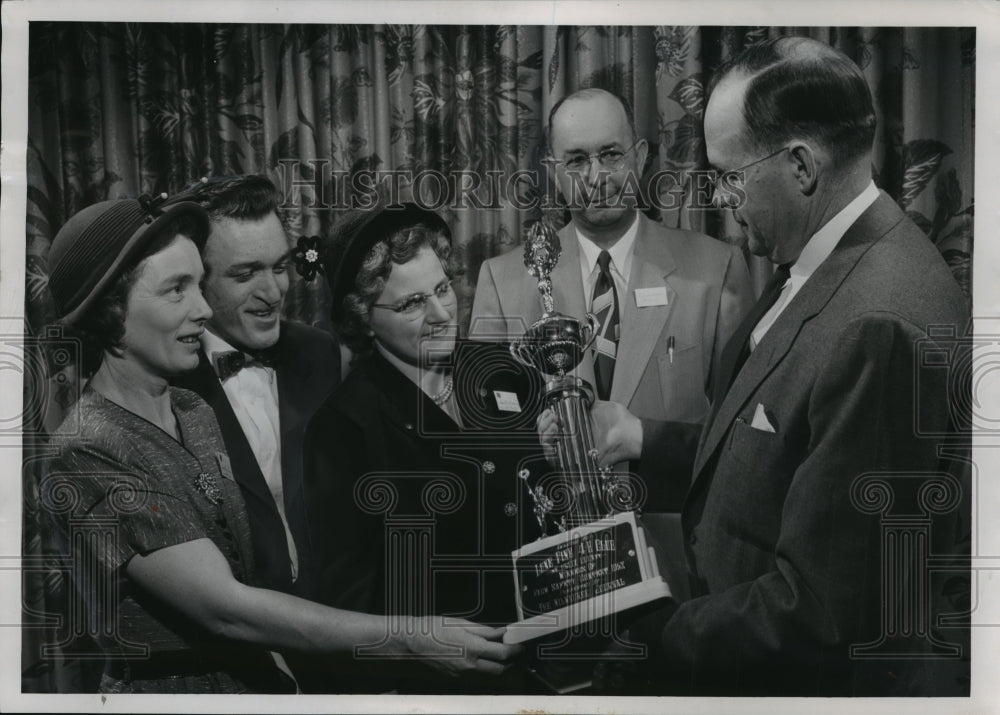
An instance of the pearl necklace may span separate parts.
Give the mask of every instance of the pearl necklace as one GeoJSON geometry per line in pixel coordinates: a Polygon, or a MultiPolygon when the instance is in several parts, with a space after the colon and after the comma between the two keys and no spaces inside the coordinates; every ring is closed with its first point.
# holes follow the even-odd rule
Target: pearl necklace
{"type": "Polygon", "coordinates": [[[454,382],[453,378],[450,374],[446,379],[446,383],[440,392],[436,395],[431,397],[436,405],[441,406],[450,399],[454,390],[454,382]]]}

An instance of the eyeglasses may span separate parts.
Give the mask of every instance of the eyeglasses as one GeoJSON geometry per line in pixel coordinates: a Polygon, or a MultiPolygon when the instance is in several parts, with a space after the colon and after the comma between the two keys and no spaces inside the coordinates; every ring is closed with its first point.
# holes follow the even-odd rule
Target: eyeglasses
{"type": "Polygon", "coordinates": [[[601,167],[609,171],[616,171],[622,168],[625,156],[644,140],[640,139],[626,149],[608,148],[594,154],[575,154],[564,160],[551,159],[552,163],[557,167],[562,166],[567,172],[580,173],[589,170],[593,160],[597,159],[601,167]]]}
{"type": "Polygon", "coordinates": [[[441,282],[431,293],[415,293],[395,303],[389,304],[374,303],[372,307],[392,310],[393,312],[410,317],[415,317],[426,310],[428,300],[432,297],[436,297],[442,303],[454,297],[452,286],[452,279],[441,282]]]}
{"type": "Polygon", "coordinates": [[[737,208],[745,196],[740,192],[735,191],[732,187],[732,180],[737,179],[741,185],[743,178],[742,174],[749,168],[775,157],[787,150],[789,146],[784,146],[773,153],[758,159],[736,169],[718,173],[712,184],[713,193],[712,198],[712,203],[719,208],[737,208]]]}

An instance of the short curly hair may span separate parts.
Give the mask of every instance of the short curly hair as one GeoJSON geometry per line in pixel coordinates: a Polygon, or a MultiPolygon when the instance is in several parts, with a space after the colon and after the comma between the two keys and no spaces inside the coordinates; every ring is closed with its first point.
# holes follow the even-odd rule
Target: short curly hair
{"type": "Polygon", "coordinates": [[[120,356],[123,349],[128,294],[141,274],[141,267],[145,259],[163,250],[179,235],[190,238],[197,235],[199,230],[194,220],[188,216],[181,216],[176,219],[165,223],[136,259],[122,272],[84,315],[68,331],[82,341],[82,372],[84,376],[92,375],[100,366],[106,353],[120,356]]]}
{"type": "Polygon", "coordinates": [[[264,175],[241,175],[239,176],[223,176],[206,178],[196,183],[176,198],[197,203],[204,208],[213,222],[223,219],[232,219],[245,221],[262,219],[276,211],[281,198],[273,182],[264,175]]]}
{"type": "Polygon", "coordinates": [[[355,361],[372,353],[374,340],[369,331],[370,310],[383,290],[394,265],[402,265],[413,259],[422,248],[430,247],[439,259],[446,274],[451,277],[451,241],[447,234],[419,222],[399,229],[376,242],[363,258],[350,290],[343,299],[343,315],[337,326],[340,337],[351,350],[355,361]]]}

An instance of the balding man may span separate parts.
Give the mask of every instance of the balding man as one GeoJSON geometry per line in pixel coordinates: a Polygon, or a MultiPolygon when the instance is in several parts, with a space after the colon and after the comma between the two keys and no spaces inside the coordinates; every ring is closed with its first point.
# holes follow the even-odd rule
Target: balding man
{"type": "Polygon", "coordinates": [[[881,512],[891,506],[894,519],[913,513],[935,538],[948,535],[939,522],[927,491],[944,495],[955,463],[942,459],[939,448],[950,427],[948,371],[918,358],[921,344],[947,355],[949,343],[934,345],[934,335],[963,333],[968,319],[966,301],[937,249],[887,195],[876,190],[871,172],[875,117],[869,89],[859,68],[844,55],[815,40],[787,37],[752,46],[719,71],[706,108],[705,132],[709,162],[723,175],[740,179],[721,182],[720,201],[734,210],[754,252],[777,264],[776,276],[725,349],[711,415],[704,429],[682,517],[694,598],[631,629],[662,658],[654,679],[664,691],[671,680],[676,692],[707,694],[808,695],[961,695],[960,671],[936,671],[934,636],[912,625],[930,620],[928,574],[919,549],[893,566],[881,512]]]}
{"type": "MultiPolygon", "coordinates": [[[[601,89],[585,89],[570,95],[553,107],[549,119],[551,158],[560,192],[567,201],[572,221],[558,233],[563,251],[551,275],[556,310],[582,320],[591,311],[602,321],[593,354],[585,357],[577,373],[594,387],[599,399],[592,413],[597,423],[613,425],[628,417],[633,425],[630,469],[643,477],[647,494],[646,510],[679,511],[694,453],[693,448],[665,450],[675,466],[670,477],[660,477],[661,461],[643,466],[639,457],[649,443],[661,447],[663,420],[700,425],[709,413],[708,391],[718,367],[721,349],[753,301],[746,261],[738,249],[704,235],[663,226],[642,215],[636,208],[638,180],[648,152],[646,140],[636,136],[628,106],[617,96],[601,89]],[[657,466],[658,479],[648,479],[649,466],[657,466]]],[[[471,335],[505,340],[518,336],[542,315],[535,279],[526,272],[520,248],[482,264],[472,314],[471,335]]],[[[601,450],[603,463],[617,463],[618,451],[601,450]]]]}

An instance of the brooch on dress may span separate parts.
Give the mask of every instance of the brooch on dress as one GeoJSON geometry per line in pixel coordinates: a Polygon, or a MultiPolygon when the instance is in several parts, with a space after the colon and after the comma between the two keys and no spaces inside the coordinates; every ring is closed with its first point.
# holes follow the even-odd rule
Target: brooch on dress
{"type": "Polygon", "coordinates": [[[199,473],[194,480],[194,485],[197,490],[204,494],[210,503],[217,506],[221,504],[222,500],[222,492],[216,482],[215,475],[208,473],[199,473]]]}

